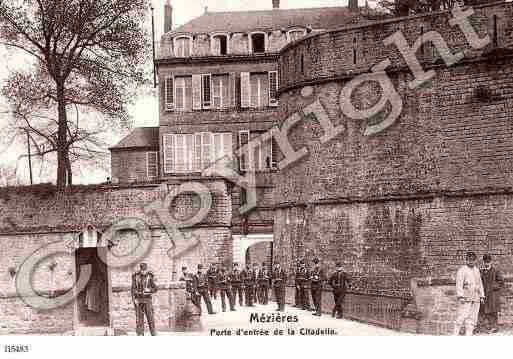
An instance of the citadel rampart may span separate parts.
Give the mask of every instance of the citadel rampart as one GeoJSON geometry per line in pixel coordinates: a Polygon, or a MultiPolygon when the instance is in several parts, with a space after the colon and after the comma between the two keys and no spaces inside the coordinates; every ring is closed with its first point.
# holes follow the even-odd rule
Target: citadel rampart
{"type": "MultiPolygon", "coordinates": [[[[275,186],[274,256],[292,272],[296,259],[320,256],[329,272],[340,259],[352,278],[346,305],[347,316],[384,325],[427,333],[443,334],[451,332],[455,302],[453,278],[466,250],[474,250],[479,256],[489,251],[508,279],[513,275],[513,123],[513,3],[503,3],[477,7],[469,21],[480,37],[490,35],[490,44],[480,50],[471,48],[459,26],[449,26],[450,11],[381,22],[373,25],[340,29],[308,37],[284,48],[280,58],[280,116],[282,121],[297,113],[302,119],[288,134],[295,151],[307,147],[308,155],[281,172],[275,186]],[[391,111],[390,103],[368,121],[351,119],[342,112],[340,93],[349,81],[387,58],[392,62],[386,71],[402,101],[403,111],[391,127],[371,136],[364,136],[366,125],[382,122],[391,111]],[[414,78],[396,45],[385,46],[382,40],[400,30],[411,46],[418,37],[433,30],[441,34],[453,53],[463,51],[465,58],[449,68],[440,60],[435,48],[428,42],[416,53],[425,70],[432,69],[437,73],[431,80],[413,90],[408,85],[414,78]],[[330,142],[321,144],[323,129],[315,116],[304,116],[303,110],[318,99],[334,126],[342,126],[343,132],[330,142]]],[[[351,102],[358,110],[374,106],[381,99],[380,83],[367,81],[352,92],[351,102]]],[[[503,294],[502,323],[511,323],[513,311],[511,283],[509,279],[503,294]]]]}

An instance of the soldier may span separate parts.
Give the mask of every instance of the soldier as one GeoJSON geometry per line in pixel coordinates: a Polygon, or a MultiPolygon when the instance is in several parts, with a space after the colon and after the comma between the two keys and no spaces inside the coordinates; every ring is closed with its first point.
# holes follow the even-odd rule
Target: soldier
{"type": "Polygon", "coordinates": [[[253,270],[255,282],[254,286],[253,295],[253,303],[256,304],[256,303],[261,304],[259,300],[258,289],[258,274],[260,271],[259,267],[257,263],[254,263],[253,266],[253,270]]]}
{"type": "Polygon", "coordinates": [[[211,301],[208,288],[208,279],[207,275],[203,271],[203,265],[199,263],[197,273],[195,277],[195,286],[197,289],[199,296],[199,301],[201,304],[201,297],[202,297],[207,307],[208,314],[216,314],[213,310],[211,301]]]}
{"type": "Polygon", "coordinates": [[[322,308],[321,309],[322,303],[322,294],[324,277],[324,273],[319,264],[319,259],[315,258],[313,261],[314,267],[310,274],[311,290],[311,294],[315,309],[315,313],[312,315],[321,316],[322,308]]]}
{"type": "Polygon", "coordinates": [[[498,314],[500,311],[500,292],[504,285],[504,281],[501,272],[492,265],[492,259],[490,254],[485,254],[483,257],[483,267],[480,272],[482,280],[485,298],[484,302],[480,308],[480,313],[483,320],[486,324],[489,333],[494,333],[498,332],[498,314]]]}
{"type": "Polygon", "coordinates": [[[219,273],[218,269],[213,262],[212,264],[211,262],[209,269],[207,270],[208,282],[210,297],[214,299],[217,299],[217,287],[216,285],[217,281],[217,277],[219,273]]]}
{"type": "MultiPolygon", "coordinates": [[[[302,307],[301,303],[300,302],[299,291],[299,287],[297,277],[297,275],[295,275],[295,283],[294,302],[294,307],[298,308],[302,307]]],[[[300,261],[297,261],[296,264],[295,272],[293,273],[298,273],[299,271],[300,265],[300,261]]]]}
{"type": "Polygon", "coordinates": [[[269,304],[268,303],[269,292],[270,284],[270,277],[269,272],[266,266],[266,263],[263,263],[261,268],[259,272],[258,273],[257,282],[258,280],[258,291],[259,303],[265,305],[269,304]]]}
{"type": "Polygon", "coordinates": [[[136,317],[136,332],[138,336],[144,336],[144,315],[146,318],[150,332],[152,336],[156,335],[154,320],[154,314],[152,302],[152,295],[157,292],[157,289],[154,276],[152,272],[148,271],[148,267],[146,263],[140,263],[140,270],[132,275],[131,296],[135,307],[136,317]]]}
{"type": "Polygon", "coordinates": [[[231,311],[235,311],[234,306],[234,301],[232,296],[230,278],[226,273],[225,268],[222,266],[217,276],[216,286],[219,291],[221,300],[222,307],[222,311],[225,312],[226,310],[226,299],[228,299],[231,311]]]}
{"type": "Polygon", "coordinates": [[[274,269],[272,273],[272,283],[274,291],[276,301],[278,306],[277,311],[284,311],[285,303],[285,289],[287,277],[285,271],[281,268],[280,263],[276,263],[274,269]]]}
{"type": "Polygon", "coordinates": [[[249,263],[248,263],[244,272],[243,283],[244,281],[245,301],[245,305],[248,307],[254,307],[253,301],[254,289],[256,282],[256,276],[249,263]]]}
{"type": "Polygon", "coordinates": [[[336,272],[332,274],[329,280],[329,283],[333,290],[334,302],[334,307],[332,312],[332,316],[341,319],[343,315],[343,303],[345,296],[347,280],[346,274],[343,270],[342,263],[338,262],[336,265],[336,272]]]}
{"type": "Polygon", "coordinates": [[[459,268],[456,275],[456,295],[459,302],[458,305],[456,319],[454,329],[454,335],[459,335],[462,326],[465,325],[465,333],[467,336],[471,336],[477,323],[478,315],[480,306],[480,302],[484,301],[484,290],[479,269],[475,266],[476,256],[474,252],[467,252],[465,259],[466,261],[465,265],[459,268]]]}
{"type": "Polygon", "coordinates": [[[296,274],[295,280],[296,284],[296,288],[298,291],[298,303],[300,308],[304,310],[310,310],[310,306],[307,287],[308,287],[309,277],[310,276],[305,261],[302,260],[300,263],[300,266],[296,274]]]}
{"type": "Polygon", "coordinates": [[[199,294],[196,287],[195,286],[195,280],[194,275],[193,275],[187,271],[187,267],[183,265],[182,270],[182,276],[179,281],[184,281],[186,285],[186,290],[187,298],[189,298],[194,305],[199,309],[201,314],[201,303],[200,301],[201,299],[198,294],[199,294]]]}
{"type": "Polygon", "coordinates": [[[232,296],[234,304],[235,304],[237,295],[238,293],[239,300],[239,304],[242,308],[243,304],[243,277],[241,272],[238,267],[238,263],[234,263],[232,272],[230,275],[230,279],[232,290],[232,296]]]}

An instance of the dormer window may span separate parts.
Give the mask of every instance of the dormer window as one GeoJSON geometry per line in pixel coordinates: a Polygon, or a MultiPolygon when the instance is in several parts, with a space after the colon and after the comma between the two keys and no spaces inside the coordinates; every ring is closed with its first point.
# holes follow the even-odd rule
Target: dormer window
{"type": "Polygon", "coordinates": [[[250,35],[251,41],[251,45],[252,53],[265,53],[266,49],[266,37],[265,33],[254,33],[250,35]]]}
{"type": "Polygon", "coordinates": [[[175,56],[178,57],[190,57],[192,53],[192,38],[188,36],[182,36],[174,39],[175,56]]]}
{"type": "Polygon", "coordinates": [[[213,55],[227,55],[229,51],[228,46],[228,36],[224,34],[217,34],[212,37],[212,51],[213,55]]]}
{"type": "Polygon", "coordinates": [[[306,32],[305,30],[301,29],[295,29],[288,31],[287,36],[289,42],[293,42],[296,41],[305,36],[306,32]]]}

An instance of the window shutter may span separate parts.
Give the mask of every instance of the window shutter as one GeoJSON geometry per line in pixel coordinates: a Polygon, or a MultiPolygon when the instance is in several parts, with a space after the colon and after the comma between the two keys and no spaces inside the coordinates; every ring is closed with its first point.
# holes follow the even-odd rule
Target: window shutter
{"type": "Polygon", "coordinates": [[[203,108],[207,109],[211,107],[211,75],[209,74],[206,74],[202,75],[202,104],[203,108]]]}
{"type": "Polygon", "coordinates": [[[195,145],[194,134],[188,134],[186,135],[185,136],[185,154],[184,152],[185,158],[184,160],[185,164],[185,170],[188,171],[194,171],[195,155],[194,151],[195,149],[195,145]]]}
{"type": "Polygon", "coordinates": [[[270,142],[271,150],[271,169],[277,169],[278,167],[278,146],[275,142],[274,138],[271,138],[270,142]]]}
{"type": "Polygon", "coordinates": [[[223,145],[222,141],[223,141],[222,133],[214,133],[212,137],[213,137],[213,160],[214,162],[222,158],[223,156],[223,145]]]}
{"type": "Polygon", "coordinates": [[[193,96],[193,102],[192,106],[193,110],[201,110],[202,106],[202,76],[200,75],[192,75],[192,84],[193,90],[192,88],[193,96]]]}
{"type": "Polygon", "coordinates": [[[174,108],[174,78],[171,76],[165,78],[165,89],[164,93],[165,103],[165,109],[168,111],[172,111],[174,108]]]}
{"type": "Polygon", "coordinates": [[[231,160],[233,157],[233,150],[232,137],[232,133],[230,132],[226,133],[223,133],[223,157],[226,156],[230,158],[231,160]]]}
{"type": "Polygon", "coordinates": [[[278,72],[276,71],[270,71],[269,74],[269,81],[268,79],[269,87],[269,106],[277,106],[278,104],[277,91],[278,93],[278,72]]]}
{"type": "Polygon", "coordinates": [[[205,133],[202,133],[202,170],[206,168],[211,165],[213,156],[213,147],[212,134],[207,132],[203,132],[205,133]]]}
{"type": "Polygon", "coordinates": [[[182,134],[177,134],[175,138],[175,171],[178,172],[184,172],[185,168],[185,136],[182,134]]]}
{"type": "Polygon", "coordinates": [[[250,85],[251,87],[250,80],[250,73],[248,72],[242,72],[241,75],[241,82],[240,80],[241,88],[241,107],[244,108],[249,108],[251,105],[251,94],[250,85]]]}
{"type": "Polygon", "coordinates": [[[240,131],[239,134],[239,149],[240,153],[239,158],[239,167],[240,171],[247,171],[249,168],[248,164],[249,166],[248,160],[249,162],[249,155],[248,157],[249,152],[247,147],[245,148],[249,142],[249,138],[250,134],[249,131],[240,131]]]}
{"type": "Polygon", "coordinates": [[[229,76],[229,105],[227,105],[231,108],[236,108],[237,106],[237,102],[236,97],[237,99],[236,80],[236,73],[230,73],[229,76]]]}
{"type": "Polygon", "coordinates": [[[229,80],[229,76],[224,75],[221,78],[221,106],[224,110],[225,109],[230,107],[229,90],[230,85],[229,87],[230,82],[229,80]]]}
{"type": "Polygon", "coordinates": [[[157,179],[158,175],[158,153],[156,152],[147,152],[147,179],[151,181],[157,179]]]}
{"type": "Polygon", "coordinates": [[[174,134],[165,134],[163,138],[163,142],[164,164],[164,171],[166,174],[173,173],[174,171],[174,162],[175,142],[175,138],[174,134]]]}
{"type": "Polygon", "coordinates": [[[194,170],[198,172],[202,171],[202,137],[201,133],[196,133],[194,136],[194,143],[195,147],[194,152],[195,159],[194,164],[194,170]]]}

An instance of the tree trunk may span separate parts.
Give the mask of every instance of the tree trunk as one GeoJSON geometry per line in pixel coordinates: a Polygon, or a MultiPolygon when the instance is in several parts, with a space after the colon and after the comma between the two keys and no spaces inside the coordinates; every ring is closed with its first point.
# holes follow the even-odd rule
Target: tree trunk
{"type": "Polygon", "coordinates": [[[66,106],[64,90],[64,84],[57,82],[57,90],[58,112],[58,127],[57,150],[57,177],[56,181],[57,185],[57,189],[60,191],[66,187],[66,177],[67,171],[66,167],[67,149],[66,143],[67,141],[67,121],[66,106]]]}
{"type": "Polygon", "coordinates": [[[72,171],[71,163],[69,157],[69,149],[67,148],[65,153],[66,157],[65,159],[66,161],[66,165],[67,181],[67,185],[71,187],[73,182],[73,178],[72,171]]]}

